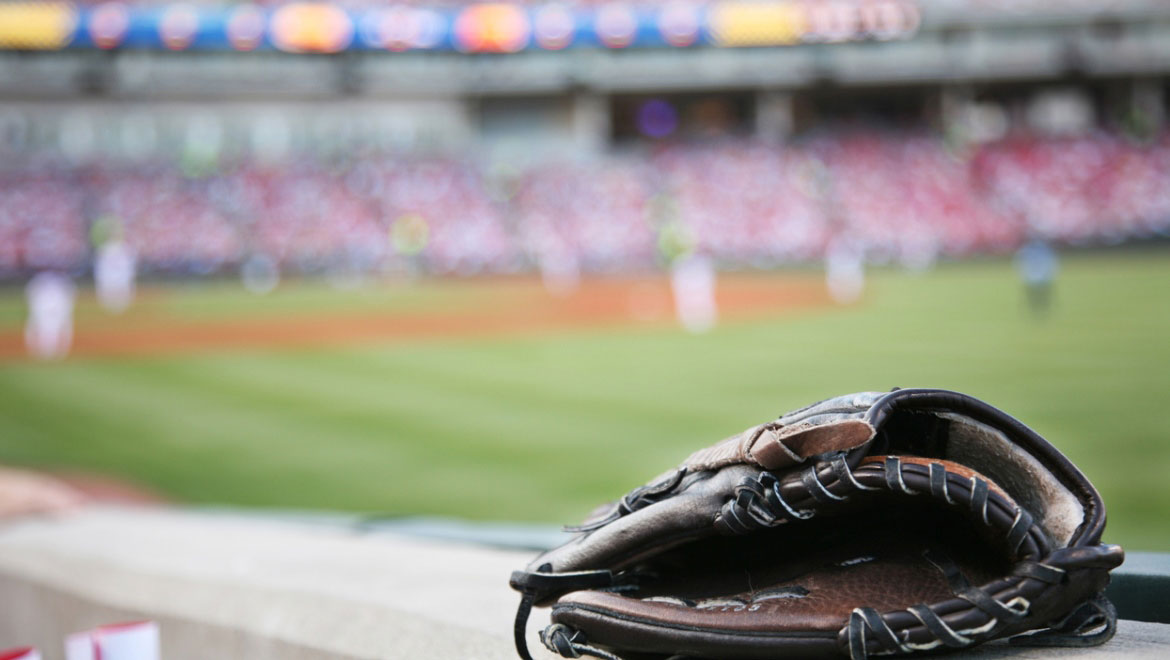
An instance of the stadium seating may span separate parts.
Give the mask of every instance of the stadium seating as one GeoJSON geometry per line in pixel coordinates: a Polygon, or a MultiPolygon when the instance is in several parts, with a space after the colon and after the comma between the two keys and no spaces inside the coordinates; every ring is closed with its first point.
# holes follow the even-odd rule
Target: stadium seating
{"type": "Polygon", "coordinates": [[[19,167],[0,171],[0,274],[11,278],[46,268],[84,270],[91,255],[90,226],[100,218],[115,218],[146,272],[197,275],[233,269],[251,254],[264,253],[289,271],[314,274],[336,268],[371,272],[398,260],[430,273],[512,272],[531,268],[545,259],[568,259],[587,272],[654,268],[669,251],[670,239],[705,252],[726,266],[762,266],[818,260],[833,237],[844,232],[865,246],[871,260],[915,261],[1012,250],[1031,234],[1075,244],[1144,238],[1170,232],[1170,136],[1140,144],[1106,132],[1071,139],[1015,136],[991,144],[957,147],[925,132],[842,130],[804,137],[778,147],[749,139],[655,145],[590,162],[562,161],[516,170],[471,159],[362,155],[338,162],[336,158],[302,158],[276,165],[243,159],[194,174],[177,164],[101,161],[70,165],[46,155],[13,159],[19,167]],[[409,250],[391,240],[394,223],[414,217],[417,247],[409,250]]]}

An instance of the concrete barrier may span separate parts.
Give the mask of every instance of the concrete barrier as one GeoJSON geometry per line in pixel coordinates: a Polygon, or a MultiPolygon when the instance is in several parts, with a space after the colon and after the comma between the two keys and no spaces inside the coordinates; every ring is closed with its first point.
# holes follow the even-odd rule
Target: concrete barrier
{"type": "MultiPolygon", "coordinates": [[[[0,527],[0,648],[29,644],[39,646],[46,660],[61,659],[66,634],[119,620],[153,619],[161,625],[163,659],[316,660],[330,658],[467,658],[491,660],[513,658],[511,631],[517,596],[505,585],[510,571],[526,563],[533,552],[495,549],[449,540],[423,539],[392,532],[367,533],[342,525],[220,513],[161,509],[89,509],[58,517],[10,521],[0,527]]],[[[1118,638],[1102,649],[1029,649],[989,648],[965,657],[1043,658],[1164,657],[1170,648],[1170,625],[1124,621],[1118,638]]],[[[548,616],[540,609],[530,622],[531,641],[548,616]]]]}

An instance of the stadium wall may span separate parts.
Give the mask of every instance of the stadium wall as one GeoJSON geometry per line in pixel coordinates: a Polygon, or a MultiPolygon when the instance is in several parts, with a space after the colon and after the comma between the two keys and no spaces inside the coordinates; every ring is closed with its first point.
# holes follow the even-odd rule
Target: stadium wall
{"type": "MultiPolygon", "coordinates": [[[[930,88],[948,108],[963,104],[971,85],[1025,83],[1036,87],[1115,81],[1139,86],[1151,107],[1163,107],[1170,62],[1170,5],[1131,3],[1109,14],[1028,11],[974,14],[930,8],[914,38],[903,40],[810,44],[768,48],[581,48],[570,53],[530,50],[512,54],[347,51],[330,56],[263,52],[134,50],[26,52],[0,51],[0,150],[19,152],[72,130],[84,135],[82,124],[105,127],[149,122],[162,142],[182,140],[181,133],[204,117],[217,117],[229,138],[245,123],[264,124],[279,143],[282,123],[291,126],[292,151],[301,134],[322,136],[342,149],[351,142],[414,152],[464,150],[477,145],[522,154],[537,150],[588,155],[602,152],[612,139],[611,98],[634,94],[738,93],[751,95],[754,108],[748,128],[769,141],[781,140],[793,125],[792,95],[808,90],[846,90],[896,86],[930,88]]],[[[91,142],[114,141],[117,136],[107,127],[91,142]]]]}
{"type": "Polygon", "coordinates": [[[347,51],[332,55],[301,55],[272,52],[193,51],[181,52],[135,49],[99,51],[5,52],[0,53],[0,98],[40,98],[98,94],[118,98],[139,99],[251,97],[330,98],[341,94],[391,100],[401,95],[428,96],[503,94],[560,94],[583,88],[604,92],[653,91],[799,86],[826,80],[845,85],[1058,77],[1074,72],[1086,75],[1158,75],[1170,71],[1170,5],[1156,3],[1129,13],[1071,15],[1021,11],[973,16],[925,12],[922,25],[913,37],[905,40],[807,44],[768,48],[583,48],[567,52],[528,50],[519,53],[470,55],[447,52],[405,52],[347,51]]]}

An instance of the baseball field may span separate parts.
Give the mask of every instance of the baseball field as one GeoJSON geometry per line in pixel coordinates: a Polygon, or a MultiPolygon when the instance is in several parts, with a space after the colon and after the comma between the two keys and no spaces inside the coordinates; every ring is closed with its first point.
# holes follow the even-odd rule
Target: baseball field
{"type": "Polygon", "coordinates": [[[24,305],[20,289],[0,290],[0,462],[58,471],[101,473],[128,480],[183,502],[457,516],[477,519],[574,522],[595,505],[661,472],[695,449],[818,398],[858,390],[918,386],[950,388],[974,394],[1017,415],[1071,456],[1101,489],[1111,512],[1107,539],[1137,549],[1170,551],[1170,527],[1163,518],[1170,495],[1170,251],[1065,256],[1048,317],[1030,316],[1010,261],[945,264],[925,274],[875,269],[862,302],[844,307],[829,303],[817,270],[723,276],[719,285],[723,322],[709,335],[688,335],[673,324],[664,278],[593,280],[568,297],[549,297],[535,280],[520,278],[375,283],[341,290],[324,283],[288,283],[265,297],[248,294],[235,283],[144,285],[135,307],[121,316],[107,316],[84,290],[78,302],[75,353],[58,364],[26,360],[20,336],[24,305]]]}

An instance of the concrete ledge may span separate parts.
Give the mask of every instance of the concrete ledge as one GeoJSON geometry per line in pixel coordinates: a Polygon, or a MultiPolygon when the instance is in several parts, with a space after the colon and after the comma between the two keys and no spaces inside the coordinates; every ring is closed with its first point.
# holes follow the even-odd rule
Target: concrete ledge
{"type": "Polygon", "coordinates": [[[163,655],[167,660],[190,658],[512,658],[511,629],[516,597],[505,584],[510,571],[523,564],[531,553],[493,550],[385,535],[371,536],[292,523],[180,511],[107,509],[86,511],[64,517],[13,522],[0,529],[0,587],[6,611],[0,617],[0,648],[28,643],[40,647],[46,659],[61,657],[64,635],[100,624],[136,618],[153,618],[161,624],[163,655]]]}
{"type": "MultiPolygon", "coordinates": [[[[104,623],[145,618],[160,622],[165,660],[229,658],[300,660],[335,658],[513,658],[511,628],[517,597],[506,585],[507,575],[532,557],[531,551],[506,551],[447,541],[425,540],[392,533],[367,534],[340,527],[220,513],[145,509],[90,509],[62,517],[11,522],[0,528],[0,647],[36,644],[49,660],[61,657],[64,635],[104,623]]],[[[993,646],[963,657],[1045,658],[1164,657],[1170,652],[1170,625],[1124,621],[1117,639],[1100,649],[1020,649],[993,646]]],[[[547,612],[538,609],[530,623],[531,641],[547,620],[547,612]]]]}

